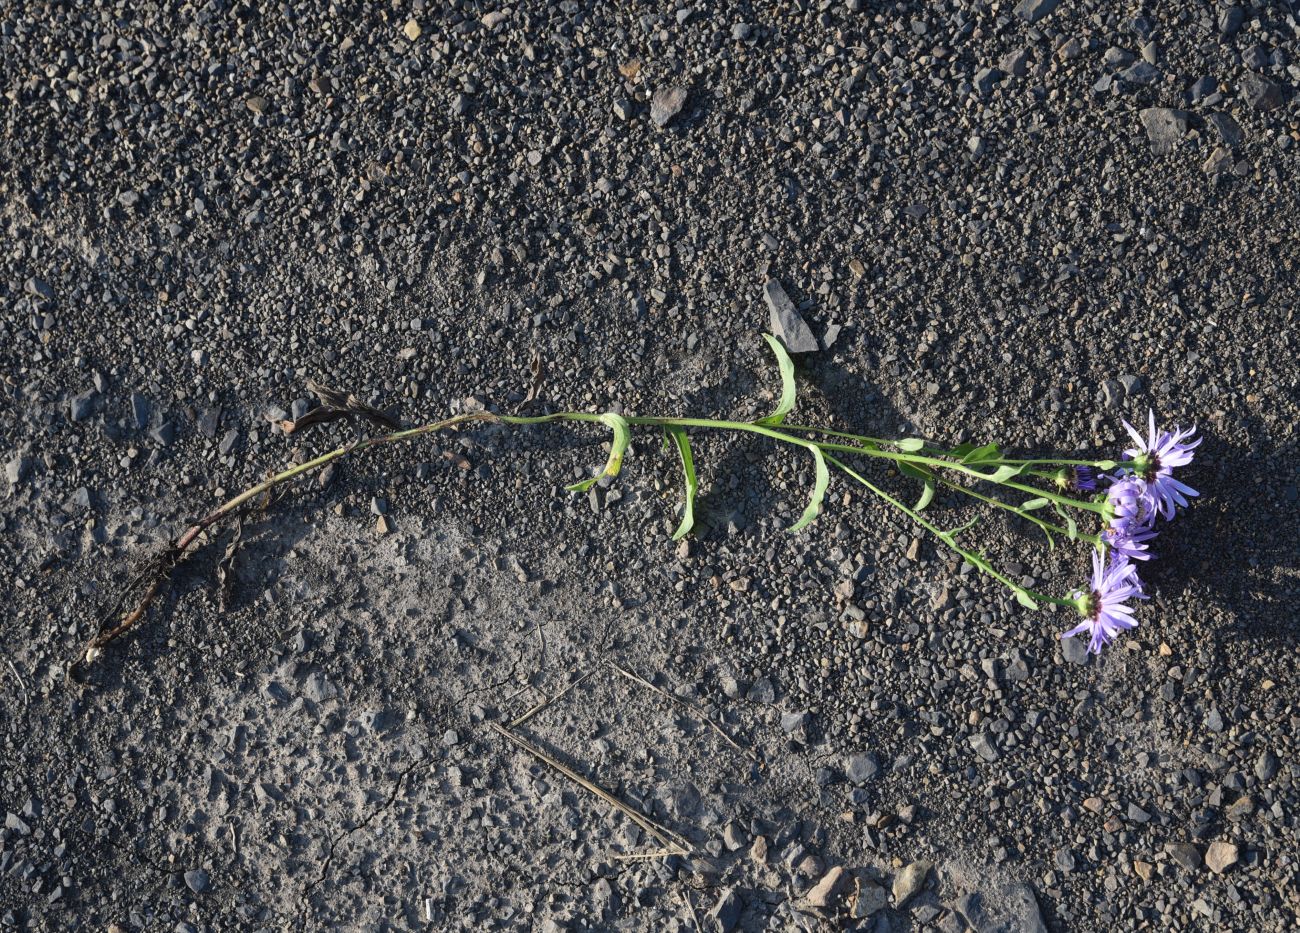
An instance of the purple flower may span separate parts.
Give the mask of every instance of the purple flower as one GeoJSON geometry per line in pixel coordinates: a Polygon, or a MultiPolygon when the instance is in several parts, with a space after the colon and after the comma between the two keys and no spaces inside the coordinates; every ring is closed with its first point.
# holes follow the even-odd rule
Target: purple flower
{"type": "Polygon", "coordinates": [[[1095,469],[1089,466],[1078,465],[1063,468],[1056,473],[1056,483],[1061,488],[1073,492],[1081,492],[1092,493],[1098,489],[1098,478],[1095,469]]]}
{"type": "Polygon", "coordinates": [[[1134,474],[1145,483],[1145,496],[1152,510],[1165,520],[1173,519],[1177,507],[1186,507],[1188,498],[1200,493],[1173,477],[1173,468],[1188,465],[1193,459],[1193,449],[1201,443],[1199,438],[1188,442],[1195,433],[1195,427],[1185,430],[1175,427],[1173,431],[1157,432],[1153,412],[1149,410],[1149,433],[1145,439],[1128,421],[1122,422],[1137,446],[1125,451],[1126,459],[1139,461],[1134,474]]]}
{"type": "Polygon", "coordinates": [[[1070,637],[1086,632],[1090,634],[1089,651],[1099,654],[1103,646],[1113,640],[1119,632],[1137,627],[1131,608],[1123,603],[1130,598],[1145,599],[1135,566],[1122,556],[1113,555],[1106,564],[1095,550],[1092,554],[1093,571],[1089,592],[1077,591],[1073,597],[1085,619],[1078,626],[1063,634],[1062,638],[1070,637]]]}
{"type": "Polygon", "coordinates": [[[1148,501],[1145,482],[1133,476],[1114,477],[1107,491],[1108,522],[1101,536],[1108,547],[1124,557],[1134,560],[1148,560],[1152,555],[1148,552],[1147,543],[1158,534],[1154,529],[1155,514],[1148,501]]]}

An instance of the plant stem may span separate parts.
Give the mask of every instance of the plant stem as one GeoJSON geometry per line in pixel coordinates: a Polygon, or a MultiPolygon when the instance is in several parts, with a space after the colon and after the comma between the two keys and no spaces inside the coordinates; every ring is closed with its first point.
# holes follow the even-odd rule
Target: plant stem
{"type": "Polygon", "coordinates": [[[1035,600],[1063,606],[1075,607],[1075,603],[1071,600],[1049,596],[1023,587],[990,566],[984,558],[959,546],[951,535],[941,530],[922,515],[875,485],[859,473],[832,455],[825,454],[827,462],[840,469],[886,502],[910,517],[914,521],[931,532],[971,564],[1005,585],[1015,593],[1026,593],[1035,600]]]}
{"type": "MultiPolygon", "coordinates": [[[[1058,533],[1069,538],[1069,530],[1052,523],[1023,510],[1014,504],[988,496],[961,484],[940,476],[936,476],[936,480],[946,487],[957,491],[997,508],[1009,511],[1031,522],[1045,530],[1058,533]]],[[[1083,534],[1076,532],[1075,538],[1089,542],[1097,547],[1100,536],[1083,534]]]]}

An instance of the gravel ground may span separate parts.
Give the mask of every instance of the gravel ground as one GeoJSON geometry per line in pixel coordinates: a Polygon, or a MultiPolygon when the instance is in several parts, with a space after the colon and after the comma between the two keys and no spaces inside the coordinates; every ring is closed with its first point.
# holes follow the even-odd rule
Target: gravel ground
{"type": "MultiPolygon", "coordinates": [[[[0,374],[0,595],[0,927],[37,930],[430,929],[1293,930],[1300,922],[1300,676],[1297,672],[1297,261],[1300,221],[1300,22],[1285,2],[1065,2],[644,4],[29,2],[0,9],[0,374]],[[654,436],[638,436],[619,483],[578,497],[561,489],[602,461],[600,433],[582,428],[479,429],[347,461],[250,519],[223,587],[216,572],[229,531],[185,567],[146,625],[111,647],[82,690],[63,671],[134,570],[191,518],[282,465],[357,437],[346,422],[286,437],[277,421],[307,409],[306,379],[348,388],[411,424],[479,406],[757,417],[773,404],[774,377],[760,336],[783,293],[810,328],[800,360],[800,420],[961,441],[997,440],[1017,451],[1114,454],[1122,416],[1198,424],[1206,437],[1187,479],[1204,494],[1163,538],[1140,628],[1097,661],[1058,637],[1064,616],[1024,610],[885,507],[837,483],[811,530],[787,536],[812,476],[808,463],[753,440],[700,437],[700,533],[674,545],[679,476],[654,436]],[[494,731],[550,698],[516,733],[685,840],[674,856],[633,820],[494,731]],[[540,397],[526,402],[533,359],[541,360],[540,397]]],[[[993,520],[982,527],[991,557],[1037,588],[1064,592],[1083,577],[1085,557],[993,520]]],[[[955,524],[968,510],[942,496],[933,508],[955,524]]]]}

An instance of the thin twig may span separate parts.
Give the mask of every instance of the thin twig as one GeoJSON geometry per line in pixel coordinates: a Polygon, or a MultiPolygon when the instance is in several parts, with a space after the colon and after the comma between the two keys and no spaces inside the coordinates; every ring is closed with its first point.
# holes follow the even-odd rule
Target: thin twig
{"type": "Polygon", "coordinates": [[[25,695],[27,692],[27,686],[10,658],[6,658],[6,663],[25,695]]]}
{"type": "Polygon", "coordinates": [[[518,728],[550,705],[565,696],[581,683],[591,677],[595,669],[575,679],[560,691],[552,696],[545,697],[510,723],[510,729],[518,728]]]}
{"type": "Polygon", "coordinates": [[[592,782],[533,744],[499,723],[489,722],[490,727],[518,747],[523,749],[622,813],[655,838],[672,854],[686,856],[691,852],[691,845],[684,839],[624,802],[611,793],[592,782]]]}
{"type": "Polygon", "coordinates": [[[606,663],[624,676],[646,687],[664,697],[679,706],[702,718],[721,738],[738,751],[746,755],[756,762],[760,761],[760,757],[756,752],[741,745],[730,736],[714,721],[705,714],[703,710],[669,693],[639,676],[623,668],[614,662],[608,660],[606,663]]]}

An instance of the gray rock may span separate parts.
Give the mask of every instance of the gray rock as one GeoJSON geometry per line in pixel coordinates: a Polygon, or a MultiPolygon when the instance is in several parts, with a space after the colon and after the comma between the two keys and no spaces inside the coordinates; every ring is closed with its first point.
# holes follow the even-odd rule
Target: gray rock
{"type": "Polygon", "coordinates": [[[1230,114],[1223,112],[1216,112],[1208,115],[1205,120],[1215,129],[1224,145],[1234,149],[1244,140],[1244,134],[1239,124],[1230,114]]]}
{"type": "Polygon", "coordinates": [[[150,419],[152,408],[151,404],[147,398],[139,393],[133,392],[130,397],[133,426],[137,429],[143,429],[147,427],[150,419]]]}
{"type": "Polygon", "coordinates": [[[176,429],[173,421],[166,421],[151,430],[149,433],[150,438],[161,447],[168,447],[174,442],[176,429]]]}
{"type": "Polygon", "coordinates": [[[1278,773],[1280,766],[1279,759],[1271,750],[1265,749],[1257,759],[1254,770],[1257,778],[1262,782],[1271,781],[1278,773]]]}
{"type": "Polygon", "coordinates": [[[736,927],[739,922],[743,908],[743,903],[739,896],[733,888],[726,888],[718,901],[708,914],[708,918],[711,928],[716,933],[728,933],[736,927]]]}
{"type": "Polygon", "coordinates": [[[1243,99],[1248,104],[1256,109],[1268,111],[1281,107],[1284,101],[1283,89],[1279,84],[1252,72],[1246,72],[1242,77],[1239,88],[1243,99]]]}
{"type": "Polygon", "coordinates": [[[758,677],[750,687],[747,693],[747,699],[752,701],[770,705],[776,701],[776,690],[771,680],[767,677],[758,677]]]}
{"type": "Polygon", "coordinates": [[[985,67],[977,71],[973,80],[973,85],[978,94],[983,97],[990,96],[995,86],[1002,79],[1002,74],[998,69],[985,67]]]}
{"type": "Polygon", "coordinates": [[[894,878],[892,886],[892,896],[895,907],[900,908],[923,889],[933,864],[928,861],[921,860],[913,862],[904,867],[894,878]]]}
{"type": "Polygon", "coordinates": [[[70,419],[74,422],[80,422],[91,416],[94,410],[95,403],[98,397],[98,393],[92,389],[73,397],[70,401],[70,419]]]}
{"type": "Polygon", "coordinates": [[[847,777],[854,784],[861,785],[873,780],[881,773],[881,766],[877,756],[873,751],[853,756],[849,759],[846,770],[847,777]]]}
{"type": "Polygon", "coordinates": [[[782,730],[788,734],[795,735],[801,735],[805,733],[811,723],[812,717],[808,711],[790,711],[782,713],[780,721],[782,730]]]}
{"type": "Polygon", "coordinates": [[[1162,73],[1159,68],[1144,60],[1135,62],[1120,72],[1119,77],[1130,84],[1143,86],[1154,84],[1162,78],[1162,73]]]}
{"type": "Polygon", "coordinates": [[[18,454],[5,463],[6,477],[10,485],[16,485],[23,481],[29,475],[32,464],[32,460],[29,456],[18,454]]]}
{"type": "Polygon", "coordinates": [[[240,439],[240,435],[237,428],[230,428],[223,436],[219,444],[219,454],[224,457],[232,452],[236,447],[240,439]]]}
{"type": "Polygon", "coordinates": [[[1043,919],[1037,899],[1031,886],[1025,883],[1012,883],[1003,891],[1011,922],[1008,928],[1009,933],[1047,933],[1047,927],[1043,919]]]}
{"type": "Polygon", "coordinates": [[[209,888],[210,882],[210,877],[208,871],[201,869],[184,872],[184,879],[185,883],[190,890],[196,894],[203,893],[209,888]]]}
{"type": "Polygon", "coordinates": [[[635,108],[632,102],[625,98],[619,98],[613,102],[613,112],[619,119],[625,121],[629,120],[634,116],[635,108]]]}
{"type": "Polygon", "coordinates": [[[969,742],[972,748],[980,758],[987,762],[995,762],[999,756],[997,748],[991,735],[983,731],[969,737],[969,742]]]}
{"type": "Polygon", "coordinates": [[[1024,77],[1027,73],[1028,56],[1026,49],[1020,48],[1007,53],[999,62],[999,69],[1006,74],[1013,77],[1024,77]]]}
{"type": "Polygon", "coordinates": [[[808,906],[818,910],[824,910],[836,902],[850,879],[850,875],[841,866],[834,866],[828,871],[809,892],[806,899],[808,906]]]}
{"type": "Polygon", "coordinates": [[[1240,6],[1235,4],[1225,8],[1220,12],[1218,24],[1220,34],[1226,37],[1231,37],[1239,31],[1245,20],[1245,10],[1240,6]]]}
{"type": "Polygon", "coordinates": [[[1189,872],[1198,870],[1202,863],[1202,857],[1197,847],[1188,843],[1174,842],[1165,844],[1165,851],[1173,861],[1189,872]]]}
{"type": "Polygon", "coordinates": [[[1014,9],[1014,13],[1026,22],[1031,24],[1036,23],[1052,13],[1059,5],[1060,0],[1019,0],[1014,9]]]}
{"type": "Polygon", "coordinates": [[[1160,155],[1167,154],[1188,131],[1188,115],[1186,111],[1158,107],[1145,109],[1140,112],[1140,119],[1149,139],[1153,153],[1160,155]]]}
{"type": "Polygon", "coordinates": [[[1217,874],[1223,874],[1239,861],[1240,850],[1237,845],[1222,841],[1217,841],[1210,844],[1205,855],[1205,862],[1208,867],[1217,874]]]}
{"type": "Polygon", "coordinates": [[[858,886],[850,912],[851,919],[860,920],[874,915],[888,906],[889,894],[881,885],[871,882],[863,882],[858,886]]]}
{"type": "Polygon", "coordinates": [[[1198,103],[1216,92],[1218,87],[1217,82],[1212,76],[1202,76],[1195,81],[1188,92],[1189,99],[1193,103],[1198,103]]]}
{"type": "Polygon", "coordinates": [[[1081,665],[1087,663],[1089,655],[1088,646],[1086,639],[1076,636],[1068,638],[1061,639],[1060,643],[1064,659],[1067,663],[1081,665]]]}
{"type": "Polygon", "coordinates": [[[52,300],[55,294],[51,286],[42,279],[33,275],[27,279],[24,286],[25,291],[32,296],[44,300],[52,300]]]}
{"type": "Polygon", "coordinates": [[[687,98],[687,91],[681,87],[658,88],[652,96],[650,114],[652,122],[657,126],[661,127],[665,126],[681,111],[687,98]]]}
{"type": "Polygon", "coordinates": [[[812,332],[777,279],[771,278],[764,284],[764,298],[770,313],[770,328],[773,334],[779,338],[789,353],[804,353],[817,351],[819,346],[812,332]]]}

